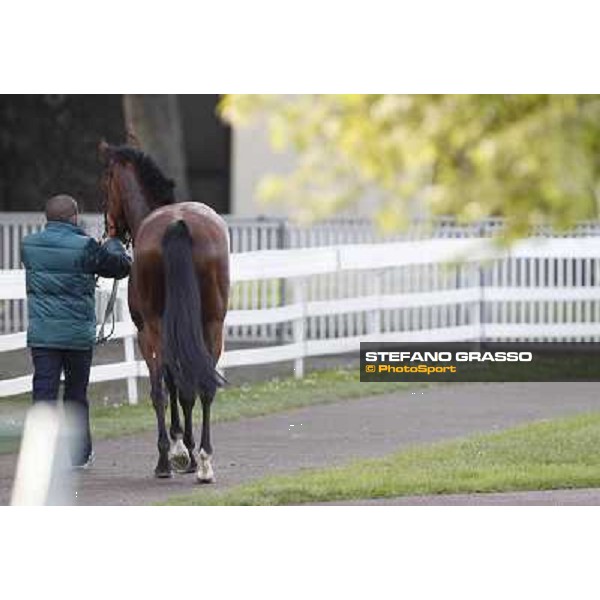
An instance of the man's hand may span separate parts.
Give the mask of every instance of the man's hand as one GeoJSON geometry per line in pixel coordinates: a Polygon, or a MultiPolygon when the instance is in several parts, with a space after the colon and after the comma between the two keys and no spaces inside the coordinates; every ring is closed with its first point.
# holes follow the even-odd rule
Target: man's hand
{"type": "Polygon", "coordinates": [[[131,264],[131,259],[126,252],[125,248],[120,240],[116,237],[112,237],[99,244],[96,240],[90,239],[89,246],[85,263],[85,271],[90,272],[105,278],[121,279],[129,275],[131,264]]]}

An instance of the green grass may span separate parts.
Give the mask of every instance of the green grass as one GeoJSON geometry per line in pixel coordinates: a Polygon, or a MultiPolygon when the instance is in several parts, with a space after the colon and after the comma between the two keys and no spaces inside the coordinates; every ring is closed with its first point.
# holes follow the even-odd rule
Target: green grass
{"type": "Polygon", "coordinates": [[[20,438],[20,434],[12,433],[13,432],[8,433],[0,432],[0,454],[13,453],[17,452],[19,447],[20,438]]]}
{"type": "MultiPolygon", "coordinates": [[[[417,387],[422,384],[411,384],[394,382],[378,383],[360,383],[358,369],[338,369],[312,372],[299,381],[293,378],[277,379],[250,385],[226,388],[218,392],[212,411],[212,422],[226,421],[269,414],[311,405],[330,403],[338,401],[387,393],[417,387]]],[[[96,439],[116,437],[155,430],[156,422],[154,411],[150,402],[146,399],[137,405],[102,403],[96,391],[91,410],[91,421],[93,434],[96,439]]],[[[2,427],[2,422],[6,423],[9,414],[13,422],[16,414],[21,420],[30,401],[28,395],[16,399],[2,400],[0,415],[0,453],[17,451],[20,426],[2,427]]],[[[195,419],[199,419],[200,412],[198,411],[195,419]]]]}
{"type": "Polygon", "coordinates": [[[381,459],[357,461],[342,467],[303,471],[295,475],[270,477],[221,492],[197,491],[191,495],[173,498],[167,503],[181,505],[209,504],[228,505],[278,505],[390,497],[405,495],[516,491],[600,486],[600,413],[548,421],[542,421],[492,434],[480,435],[464,439],[408,449],[381,459]]]}
{"type": "Polygon", "coordinates": [[[18,451],[22,429],[24,416],[26,408],[23,397],[19,397],[13,398],[0,398],[0,454],[11,453],[18,451]]]}

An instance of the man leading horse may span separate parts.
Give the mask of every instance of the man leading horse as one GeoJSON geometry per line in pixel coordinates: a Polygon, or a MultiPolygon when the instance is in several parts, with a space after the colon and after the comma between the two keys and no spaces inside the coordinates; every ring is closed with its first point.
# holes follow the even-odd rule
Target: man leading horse
{"type": "Polygon", "coordinates": [[[95,302],[95,276],[119,279],[129,276],[131,261],[114,230],[108,231],[109,239],[103,245],[87,235],[78,225],[78,204],[71,196],[59,195],[48,199],[46,206],[47,225],[43,231],[26,236],[22,242],[22,261],[26,270],[26,286],[29,318],[27,340],[33,361],[33,402],[56,402],[59,394],[60,376],[64,373],[64,402],[69,414],[73,416],[76,424],[76,441],[70,448],[72,465],[77,468],[87,468],[92,464],[94,456],[90,431],[87,392],[96,333],[95,302]]]}

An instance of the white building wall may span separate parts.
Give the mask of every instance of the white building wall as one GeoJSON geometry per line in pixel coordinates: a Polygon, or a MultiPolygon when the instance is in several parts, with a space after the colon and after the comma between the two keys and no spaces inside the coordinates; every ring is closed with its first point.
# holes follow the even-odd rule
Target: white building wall
{"type": "MultiPolygon", "coordinates": [[[[271,216],[288,216],[292,212],[281,204],[270,203],[266,204],[260,201],[257,196],[257,187],[262,177],[268,174],[285,174],[294,170],[296,158],[292,152],[280,153],[274,152],[270,147],[267,128],[264,121],[250,126],[236,128],[232,130],[231,153],[231,214],[242,217],[271,216]]],[[[367,194],[356,204],[337,216],[370,218],[377,205],[376,194],[367,194]]]]}
{"type": "Polygon", "coordinates": [[[232,175],[231,204],[231,213],[237,216],[256,216],[260,215],[283,216],[287,214],[284,206],[271,204],[267,205],[261,203],[257,197],[257,186],[261,178],[267,174],[284,174],[293,170],[295,158],[291,153],[276,153],[270,149],[267,129],[265,123],[259,123],[252,126],[237,128],[232,131],[232,159],[231,163],[232,175]]]}

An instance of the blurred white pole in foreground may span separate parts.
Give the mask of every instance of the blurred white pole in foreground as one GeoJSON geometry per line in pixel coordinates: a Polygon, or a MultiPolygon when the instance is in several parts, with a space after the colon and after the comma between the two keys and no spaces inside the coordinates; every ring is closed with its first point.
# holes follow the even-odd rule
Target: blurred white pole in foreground
{"type": "Polygon", "coordinates": [[[64,452],[60,452],[61,442],[64,438],[65,427],[61,407],[42,402],[34,405],[29,409],[25,422],[12,493],[11,505],[69,504],[66,477],[66,469],[61,465],[64,452]]]}

